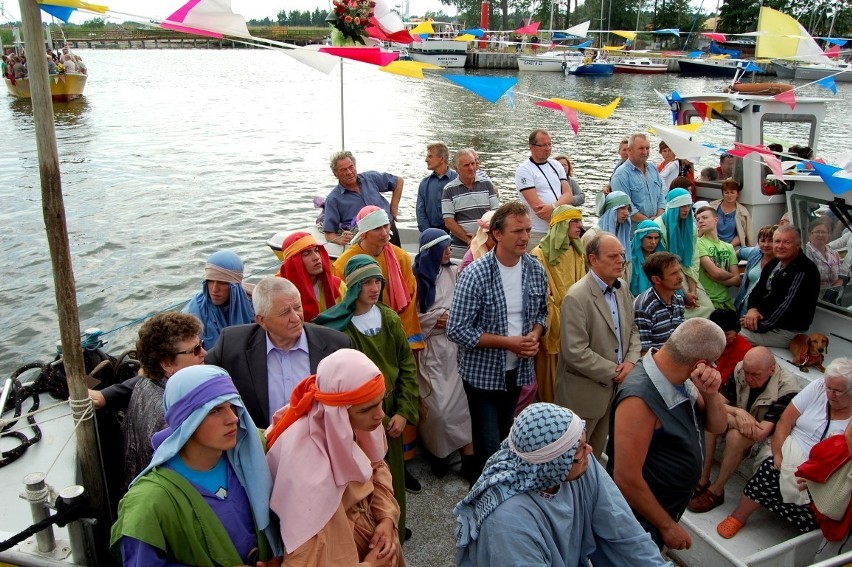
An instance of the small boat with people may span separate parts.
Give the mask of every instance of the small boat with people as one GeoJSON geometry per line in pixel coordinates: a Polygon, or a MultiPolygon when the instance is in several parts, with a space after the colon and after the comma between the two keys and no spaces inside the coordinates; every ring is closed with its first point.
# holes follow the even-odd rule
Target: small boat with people
{"type": "MultiPolygon", "coordinates": [[[[51,95],[54,102],[67,102],[78,98],[83,95],[88,75],[77,72],[64,72],[51,75],[51,95]]],[[[31,98],[30,92],[29,78],[25,77],[16,79],[11,79],[7,77],[4,79],[8,91],[10,95],[20,98],[31,98]]]]}
{"type": "Polygon", "coordinates": [[[615,70],[615,65],[611,62],[601,59],[584,56],[584,57],[575,58],[566,62],[564,69],[565,75],[590,76],[609,76],[614,74],[615,70]]]}

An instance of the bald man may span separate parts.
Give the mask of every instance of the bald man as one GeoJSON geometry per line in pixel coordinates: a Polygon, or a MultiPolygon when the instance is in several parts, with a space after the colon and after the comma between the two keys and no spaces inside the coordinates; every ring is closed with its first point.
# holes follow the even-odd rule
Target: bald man
{"type": "Polygon", "coordinates": [[[687,505],[691,512],[701,513],[711,510],[724,502],[724,491],[726,483],[755,444],[762,444],[760,454],[764,453],[779,418],[791,400],[800,389],[796,378],[778,364],[770,350],[765,347],[755,347],[748,351],[742,361],[735,367],[733,379],[729,380],[721,390],[728,423],[727,430],[724,434],[725,446],[717,478],[710,484],[710,477],[716,445],[717,435],[705,431],[706,447],[703,471],[696,493],[687,505]]]}

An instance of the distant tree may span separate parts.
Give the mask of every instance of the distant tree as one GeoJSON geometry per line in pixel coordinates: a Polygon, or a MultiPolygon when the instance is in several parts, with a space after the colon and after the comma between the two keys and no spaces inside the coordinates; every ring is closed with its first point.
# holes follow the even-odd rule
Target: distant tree
{"type": "MultiPolygon", "coordinates": [[[[743,33],[756,31],[761,3],[750,0],[725,0],[719,12],[719,18],[718,31],[725,33],[743,33]]],[[[765,0],[762,5],[790,14],[790,2],[786,0],[765,0]]]]}
{"type": "Polygon", "coordinates": [[[282,26],[288,24],[288,18],[286,10],[282,10],[277,13],[276,18],[278,25],[282,26]]]}
{"type": "Polygon", "coordinates": [[[437,12],[427,11],[423,17],[423,19],[430,19],[434,21],[441,21],[445,22],[450,21],[454,19],[453,17],[446,14],[442,9],[437,12]]]}
{"type": "Polygon", "coordinates": [[[92,18],[94,19],[84,21],[84,23],[80,26],[84,28],[95,29],[101,29],[106,27],[106,22],[104,18],[92,18]]]}

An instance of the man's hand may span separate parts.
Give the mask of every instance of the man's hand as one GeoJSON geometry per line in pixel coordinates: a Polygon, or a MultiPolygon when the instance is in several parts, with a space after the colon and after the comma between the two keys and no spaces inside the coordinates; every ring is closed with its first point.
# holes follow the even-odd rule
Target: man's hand
{"type": "Polygon", "coordinates": [[[757,421],[752,415],[742,409],[738,409],[735,413],[735,428],[744,436],[755,441],[760,432],[757,421]]]}
{"type": "Polygon", "coordinates": [[[710,365],[700,361],[694,368],[690,375],[690,377],[698,390],[703,394],[717,394],[721,384],[721,376],[719,372],[710,365]]]}
{"type": "Polygon", "coordinates": [[[684,303],[686,308],[689,309],[695,308],[697,305],[697,294],[688,292],[684,294],[684,303]]]}
{"type": "Polygon", "coordinates": [[[673,521],[664,528],[660,530],[664,543],[668,548],[678,550],[687,549],[691,548],[691,539],[689,535],[683,527],[678,523],[673,521]]]}
{"type": "Polygon", "coordinates": [[[624,362],[616,366],[616,375],[613,381],[617,384],[621,384],[624,380],[634,368],[635,364],[631,362],[624,362]]]}
{"type": "Polygon", "coordinates": [[[92,401],[94,409],[101,409],[105,407],[106,403],[105,397],[100,391],[89,389],[88,391],[89,397],[92,401]]]}
{"type": "Polygon", "coordinates": [[[440,316],[436,322],[434,326],[435,329],[446,329],[448,318],[448,313],[445,312],[445,313],[440,316]]]}
{"type": "Polygon", "coordinates": [[[407,422],[403,416],[397,414],[390,418],[388,423],[386,427],[386,432],[389,437],[394,438],[398,437],[402,434],[407,422]]]}
{"type": "Polygon", "coordinates": [[[536,215],[543,220],[550,221],[554,208],[551,204],[542,203],[534,207],[534,211],[536,215]]]}
{"type": "Polygon", "coordinates": [[[752,331],[757,331],[759,322],[763,319],[763,317],[756,308],[752,308],[747,311],[745,316],[741,319],[741,323],[742,327],[752,331]]]}
{"type": "Polygon", "coordinates": [[[535,356],[539,348],[539,341],[532,333],[524,336],[506,337],[509,341],[508,345],[508,349],[519,357],[522,358],[529,358],[535,356]]]}

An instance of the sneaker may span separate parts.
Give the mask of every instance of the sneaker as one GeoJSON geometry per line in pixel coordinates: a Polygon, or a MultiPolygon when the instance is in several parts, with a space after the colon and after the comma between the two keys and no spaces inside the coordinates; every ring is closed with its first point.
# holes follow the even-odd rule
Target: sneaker
{"type": "Polygon", "coordinates": [[[414,477],[405,468],[404,482],[406,491],[414,494],[418,494],[422,491],[422,487],[420,482],[414,477]]]}

